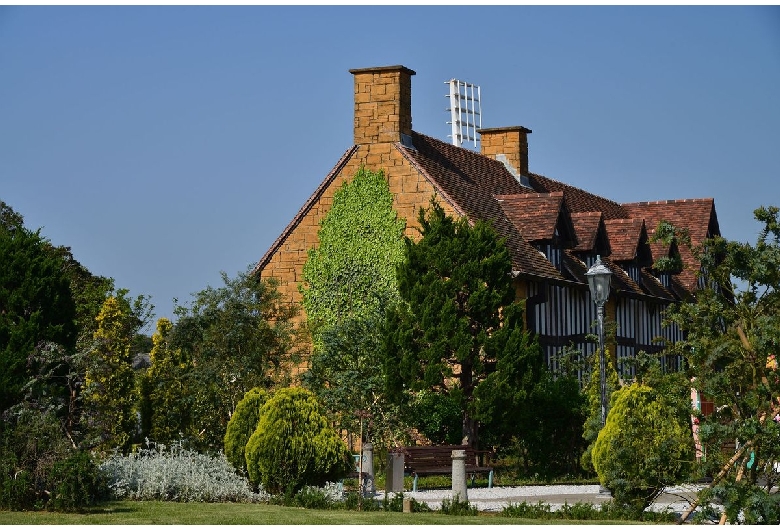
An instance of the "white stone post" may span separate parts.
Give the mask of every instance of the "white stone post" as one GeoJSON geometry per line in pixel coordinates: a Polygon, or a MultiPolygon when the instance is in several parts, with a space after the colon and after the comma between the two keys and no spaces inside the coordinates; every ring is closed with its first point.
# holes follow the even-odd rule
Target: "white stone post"
{"type": "Polygon", "coordinates": [[[364,475],[361,478],[362,489],[364,497],[373,497],[376,493],[374,481],[373,447],[373,446],[370,442],[366,442],[363,446],[362,451],[362,471],[364,475]]]}
{"type": "Polygon", "coordinates": [[[468,502],[467,489],[467,480],[465,468],[466,452],[465,450],[452,450],[452,487],[453,497],[457,497],[460,502],[468,502]]]}

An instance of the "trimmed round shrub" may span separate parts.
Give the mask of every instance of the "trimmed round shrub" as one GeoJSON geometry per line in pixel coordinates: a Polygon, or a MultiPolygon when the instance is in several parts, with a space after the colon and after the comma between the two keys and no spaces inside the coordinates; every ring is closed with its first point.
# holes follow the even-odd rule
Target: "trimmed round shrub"
{"type": "Polygon", "coordinates": [[[599,434],[592,451],[592,461],[601,483],[611,491],[616,503],[641,513],[660,494],[664,487],[689,479],[693,468],[694,449],[689,410],[671,404],[663,394],[645,385],[635,383],[619,390],[614,394],[606,424],[599,434]]]}
{"type": "Polygon", "coordinates": [[[325,416],[315,395],[311,392],[302,388],[288,388],[277,391],[262,407],[257,428],[248,441],[246,448],[246,461],[249,478],[255,485],[261,484],[270,493],[297,492],[306,485],[322,486],[327,482],[335,482],[346,477],[352,467],[352,457],[345,444],[328,424],[325,416]]]}
{"type": "Polygon", "coordinates": [[[225,455],[228,461],[240,472],[246,475],[246,464],[245,449],[249,439],[257,427],[261,408],[268,399],[268,393],[259,387],[255,387],[245,393],[244,397],[238,404],[227,425],[224,441],[225,455]]]}

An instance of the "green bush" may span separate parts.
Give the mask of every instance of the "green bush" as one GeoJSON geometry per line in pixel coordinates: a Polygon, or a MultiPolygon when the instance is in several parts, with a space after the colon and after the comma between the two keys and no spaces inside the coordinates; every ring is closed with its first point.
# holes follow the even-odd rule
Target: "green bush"
{"type": "Polygon", "coordinates": [[[88,452],[78,451],[63,460],[56,463],[53,468],[52,478],[55,482],[51,490],[52,496],[49,502],[48,507],[56,511],[77,511],[89,506],[93,506],[108,497],[108,490],[106,478],[88,452]]]}
{"type": "Polygon", "coordinates": [[[287,388],[277,391],[262,407],[257,428],[250,438],[246,448],[246,463],[250,481],[257,485],[262,484],[267,491],[274,493],[299,491],[305,485],[321,486],[328,482],[335,482],[345,477],[353,467],[352,457],[346,446],[334,430],[328,427],[326,418],[314,394],[302,388],[287,388]]]}
{"type": "Polygon", "coordinates": [[[478,515],[478,509],[470,504],[467,500],[460,500],[459,496],[456,495],[454,499],[445,498],[442,502],[441,507],[441,512],[444,514],[458,516],[473,516],[478,515]]]}
{"type": "Polygon", "coordinates": [[[645,385],[635,383],[618,390],[612,397],[610,410],[604,427],[599,434],[592,451],[592,461],[601,482],[604,486],[610,489],[616,502],[641,514],[666,487],[688,479],[693,468],[694,454],[693,441],[689,417],[690,409],[686,410],[667,398],[665,394],[645,385]]]}
{"type": "Polygon", "coordinates": [[[224,441],[225,455],[228,461],[239,471],[246,475],[246,464],[245,449],[249,439],[257,427],[261,408],[268,398],[267,392],[259,387],[255,387],[245,393],[244,397],[238,404],[227,425],[224,441]]]}
{"type": "Polygon", "coordinates": [[[57,463],[68,458],[73,451],[71,444],[62,434],[58,418],[52,413],[21,407],[18,412],[5,418],[0,426],[0,507],[14,509],[43,509],[50,498],[52,485],[56,483],[57,478],[53,470],[57,463]]]}
{"type": "Polygon", "coordinates": [[[0,459],[0,509],[7,510],[28,510],[34,507],[36,497],[34,481],[31,473],[27,470],[19,470],[15,464],[15,458],[11,455],[3,455],[0,459]]]}

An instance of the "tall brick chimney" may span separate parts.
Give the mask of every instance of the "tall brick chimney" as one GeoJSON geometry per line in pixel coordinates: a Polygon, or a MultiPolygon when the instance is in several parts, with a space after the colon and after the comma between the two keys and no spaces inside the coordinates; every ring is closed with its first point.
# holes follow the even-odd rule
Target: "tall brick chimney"
{"type": "Polygon", "coordinates": [[[508,163],[521,175],[528,175],[528,134],[532,133],[531,130],[521,126],[481,129],[478,131],[480,135],[481,153],[486,156],[496,159],[500,159],[497,155],[504,155],[508,163]]]}
{"type": "Polygon", "coordinates": [[[411,136],[412,127],[411,104],[411,77],[415,72],[401,65],[348,70],[354,77],[354,144],[394,142],[402,142],[402,135],[411,136]]]}

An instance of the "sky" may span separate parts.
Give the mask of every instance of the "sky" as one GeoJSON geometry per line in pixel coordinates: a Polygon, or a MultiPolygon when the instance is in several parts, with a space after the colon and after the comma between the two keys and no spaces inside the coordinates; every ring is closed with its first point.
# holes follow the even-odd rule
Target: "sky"
{"type": "Polygon", "coordinates": [[[713,197],[723,237],[755,244],[761,227],[751,213],[761,205],[780,205],[780,6],[493,6],[347,6],[81,6],[0,6],[0,197],[54,244],[71,247],[74,257],[94,274],[114,278],[117,287],[150,297],[157,317],[173,317],[174,299],[186,306],[197,291],[222,285],[221,271],[233,277],[256,264],[353,141],[353,69],[400,64],[412,69],[413,130],[447,141],[450,132],[446,81],[455,78],[481,86],[482,127],[524,126],[534,131],[529,137],[529,170],[620,202],[713,197]]]}

